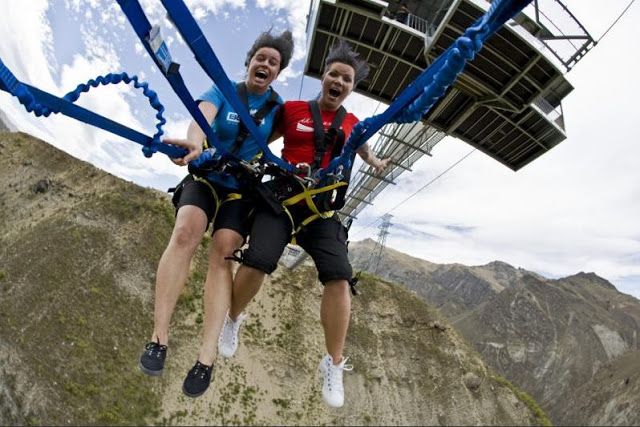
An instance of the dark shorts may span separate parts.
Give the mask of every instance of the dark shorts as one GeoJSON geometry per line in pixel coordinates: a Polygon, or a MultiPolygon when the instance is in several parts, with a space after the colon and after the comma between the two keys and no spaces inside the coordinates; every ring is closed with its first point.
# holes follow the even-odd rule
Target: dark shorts
{"type": "Polygon", "coordinates": [[[199,180],[186,179],[177,188],[173,198],[173,202],[177,212],[181,207],[189,205],[198,207],[204,211],[207,217],[208,223],[213,222],[212,234],[219,229],[230,229],[236,231],[245,238],[250,233],[252,215],[254,203],[246,197],[235,198],[238,193],[220,186],[210,185],[199,180]]]}
{"type": "MultiPolygon", "coordinates": [[[[353,271],[348,259],[347,242],[348,235],[345,227],[336,218],[318,219],[303,227],[296,235],[297,242],[313,259],[317,269],[319,280],[323,283],[334,280],[348,280],[352,278],[353,271]]],[[[244,255],[243,264],[252,267],[269,274],[275,270],[279,259],[291,237],[292,226],[291,221],[286,214],[277,214],[267,208],[259,207],[256,211],[250,235],[249,246],[244,255]]],[[[293,211],[296,226],[305,218],[307,214],[300,214],[293,211]]]]}

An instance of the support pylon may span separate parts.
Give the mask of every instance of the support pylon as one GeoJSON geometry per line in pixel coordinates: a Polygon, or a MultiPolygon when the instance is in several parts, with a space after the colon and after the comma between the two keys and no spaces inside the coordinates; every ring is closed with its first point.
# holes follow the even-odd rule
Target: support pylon
{"type": "Polygon", "coordinates": [[[387,235],[389,234],[389,228],[392,226],[391,219],[393,216],[390,214],[386,214],[382,216],[382,221],[378,228],[379,228],[378,235],[378,239],[372,253],[371,260],[369,271],[373,274],[377,274],[378,267],[381,263],[383,256],[383,251],[385,247],[387,235]]]}

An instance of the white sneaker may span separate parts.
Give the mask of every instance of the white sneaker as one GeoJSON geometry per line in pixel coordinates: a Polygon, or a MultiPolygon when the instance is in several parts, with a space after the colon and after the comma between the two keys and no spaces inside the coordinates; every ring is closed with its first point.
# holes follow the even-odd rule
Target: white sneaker
{"type": "Polygon", "coordinates": [[[338,365],[334,365],[332,357],[330,355],[326,355],[321,361],[319,367],[321,373],[323,377],[324,382],[322,390],[322,395],[324,400],[329,406],[338,408],[343,406],[344,402],[343,371],[351,371],[354,367],[351,365],[347,365],[346,362],[349,358],[345,358],[338,365]]]}
{"type": "Polygon", "coordinates": [[[226,358],[231,358],[235,353],[237,349],[239,341],[238,338],[238,334],[241,324],[248,317],[244,314],[240,314],[235,322],[231,320],[227,313],[222,330],[219,337],[218,346],[218,350],[219,354],[226,358]]]}

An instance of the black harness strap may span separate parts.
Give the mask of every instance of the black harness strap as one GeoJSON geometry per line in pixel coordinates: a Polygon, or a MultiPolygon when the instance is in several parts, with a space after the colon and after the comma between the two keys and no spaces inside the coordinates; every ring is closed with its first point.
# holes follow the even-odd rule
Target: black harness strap
{"type": "MultiPolygon", "coordinates": [[[[258,127],[259,127],[262,121],[278,103],[278,93],[271,88],[271,96],[256,113],[251,116],[258,127]]],[[[239,152],[249,133],[248,129],[241,120],[238,127],[238,135],[237,135],[233,146],[231,149],[231,153],[235,155],[239,152]]],[[[245,82],[241,82],[236,85],[237,92],[244,106],[250,111],[247,88],[245,82]]]]}
{"type": "Polygon", "coordinates": [[[314,130],[314,160],[311,169],[314,170],[320,167],[323,158],[329,145],[333,145],[332,152],[332,158],[340,154],[345,141],[345,136],[344,132],[341,128],[343,122],[346,114],[346,110],[342,105],[338,110],[329,129],[325,132],[322,118],[319,106],[317,101],[313,100],[308,103],[312,115],[314,130]]]}

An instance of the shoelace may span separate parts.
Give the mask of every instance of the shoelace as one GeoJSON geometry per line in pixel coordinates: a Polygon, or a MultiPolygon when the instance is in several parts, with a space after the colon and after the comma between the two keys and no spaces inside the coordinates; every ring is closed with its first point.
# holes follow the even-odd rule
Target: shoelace
{"type": "Polygon", "coordinates": [[[163,351],[166,351],[167,347],[166,345],[162,345],[157,342],[148,342],[145,347],[147,352],[147,353],[150,357],[154,357],[154,353],[155,353],[155,357],[160,358],[163,351]]]}
{"type": "Polygon", "coordinates": [[[208,372],[211,370],[212,366],[207,366],[198,361],[197,361],[195,366],[192,368],[191,375],[194,377],[200,376],[201,379],[204,379],[208,372]]]}
{"type": "Polygon", "coordinates": [[[327,384],[329,388],[339,390],[343,389],[343,384],[341,380],[343,375],[343,371],[352,371],[354,366],[350,364],[346,364],[348,357],[347,357],[338,365],[334,365],[331,361],[327,360],[327,364],[329,365],[327,369],[327,378],[328,382],[327,384]]]}

